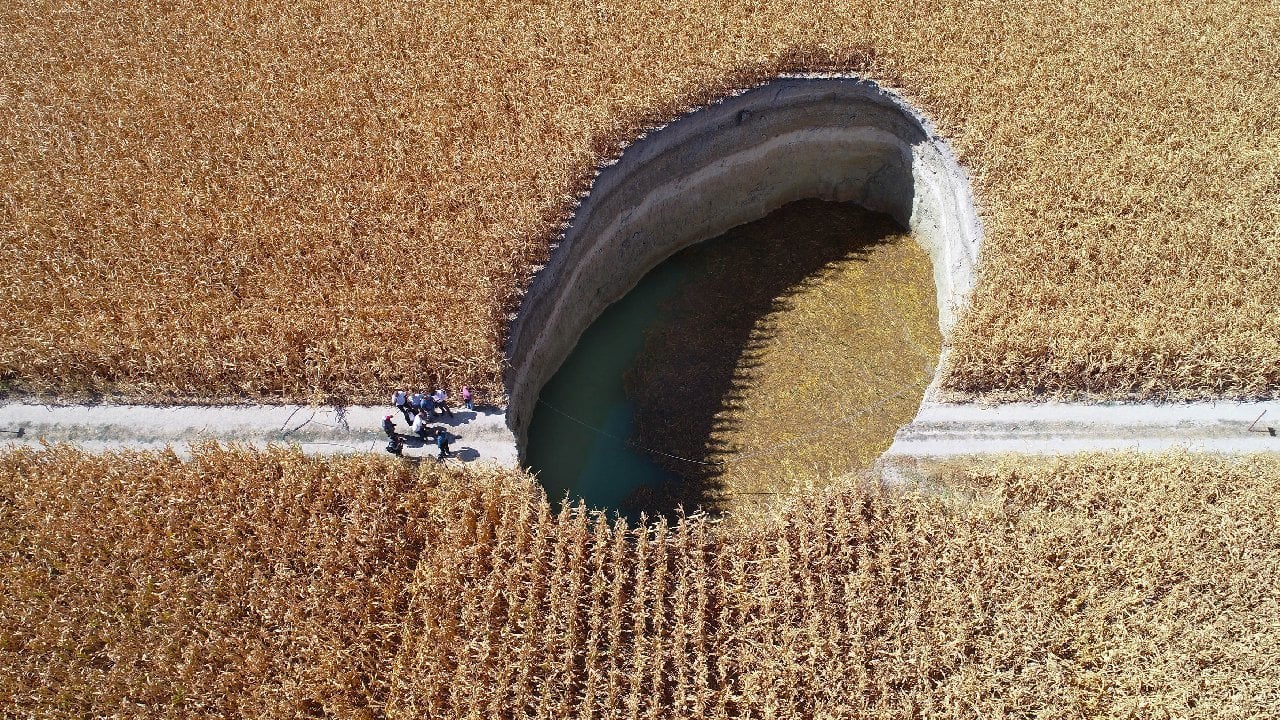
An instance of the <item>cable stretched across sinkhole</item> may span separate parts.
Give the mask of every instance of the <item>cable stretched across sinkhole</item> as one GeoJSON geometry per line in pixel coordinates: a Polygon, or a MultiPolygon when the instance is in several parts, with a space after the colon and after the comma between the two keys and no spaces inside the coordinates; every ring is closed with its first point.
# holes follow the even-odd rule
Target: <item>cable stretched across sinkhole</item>
{"type": "Polygon", "coordinates": [[[799,444],[871,413],[881,408],[911,391],[919,389],[919,381],[914,381],[900,387],[893,393],[882,398],[877,402],[864,406],[832,423],[827,424],[784,443],[737,454],[727,460],[719,461],[705,461],[680,456],[640,444],[630,439],[617,436],[580,419],[540,398],[537,402],[569,420],[599,435],[641,451],[688,463],[705,466],[725,466],[799,444]]]}

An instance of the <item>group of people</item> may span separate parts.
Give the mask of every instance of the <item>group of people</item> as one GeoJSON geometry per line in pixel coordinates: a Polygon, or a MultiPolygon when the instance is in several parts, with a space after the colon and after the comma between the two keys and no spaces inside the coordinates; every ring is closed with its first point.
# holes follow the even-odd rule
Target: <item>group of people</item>
{"type": "MultiPolygon", "coordinates": [[[[393,394],[392,403],[402,414],[412,434],[416,435],[425,443],[429,441],[434,442],[439,451],[438,460],[454,456],[449,447],[451,437],[446,428],[429,426],[436,414],[453,418],[454,414],[449,405],[449,394],[442,388],[437,388],[433,393],[426,395],[419,393],[410,394],[404,390],[398,390],[393,394]]],[[[397,432],[393,414],[384,417],[383,428],[389,439],[386,451],[398,456],[402,455],[404,446],[403,435],[397,432]]],[[[460,395],[464,405],[469,410],[474,410],[474,395],[471,389],[465,385],[461,388],[460,395]]]]}
{"type": "MultiPolygon", "coordinates": [[[[411,422],[414,415],[424,413],[431,415],[438,413],[453,418],[453,413],[448,403],[449,395],[443,388],[437,388],[433,393],[426,395],[416,392],[411,395],[406,390],[398,390],[393,394],[392,404],[401,411],[407,423],[411,422]]],[[[474,395],[469,386],[464,385],[459,392],[464,405],[469,410],[474,410],[474,395]]]]}

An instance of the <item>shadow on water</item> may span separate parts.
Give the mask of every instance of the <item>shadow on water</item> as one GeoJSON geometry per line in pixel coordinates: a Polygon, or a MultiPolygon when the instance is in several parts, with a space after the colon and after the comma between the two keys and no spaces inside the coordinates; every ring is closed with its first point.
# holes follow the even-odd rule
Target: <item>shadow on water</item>
{"type": "Polygon", "coordinates": [[[554,501],[567,496],[584,499],[589,506],[617,509],[627,515],[669,513],[678,508],[724,509],[723,462],[736,452],[721,439],[737,430],[739,413],[753,388],[753,375],[793,296],[835,264],[860,260],[869,250],[904,231],[892,219],[852,205],[811,200],[792,203],[764,218],[676,254],[645,277],[635,290],[606,310],[586,332],[573,353],[543,391],[530,426],[528,459],[554,501]]]}
{"type": "Polygon", "coordinates": [[[633,438],[635,404],[626,394],[621,378],[636,363],[647,333],[658,320],[660,307],[679,287],[688,270],[683,263],[667,261],[644,277],[634,290],[608,308],[583,334],[574,350],[541,392],[530,423],[526,459],[554,503],[567,497],[584,500],[590,507],[620,509],[633,489],[679,479],[652,462],[651,455],[636,448],[633,438]]]}

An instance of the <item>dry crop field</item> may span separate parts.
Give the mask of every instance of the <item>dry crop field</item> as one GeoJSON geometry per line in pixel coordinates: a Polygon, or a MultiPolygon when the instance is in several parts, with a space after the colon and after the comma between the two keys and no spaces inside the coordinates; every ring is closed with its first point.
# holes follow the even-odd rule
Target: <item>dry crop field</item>
{"type": "Polygon", "coordinates": [[[774,2],[583,3],[579,2],[195,2],[16,0],[0,6],[0,297],[0,386],[12,393],[69,396],[100,393],[135,399],[373,400],[389,383],[468,382],[499,390],[504,329],[532,270],[598,163],[651,123],[786,70],[843,69],[890,84],[927,113],[953,143],[973,175],[987,230],[982,276],[971,311],[956,331],[948,388],[991,396],[1274,396],[1280,385],[1280,341],[1272,281],[1280,268],[1280,51],[1280,17],[1271,1],[1170,0],[1157,8],[1130,1],[1053,0],[774,2]]]}
{"type": "Polygon", "coordinates": [[[401,589],[411,578],[426,537],[435,483],[404,466],[364,457],[327,461],[285,452],[259,454],[210,448],[184,463],[170,454],[93,455],[68,449],[0,454],[0,695],[7,696],[0,717],[305,717],[326,713],[337,718],[382,717],[388,685],[382,666],[396,648],[407,597],[401,589]]]}
{"type": "MultiPolygon", "coordinates": [[[[377,400],[391,383],[465,382],[501,392],[502,340],[522,290],[598,164],[654,123],[786,71],[852,71],[894,87],[935,121],[971,170],[987,233],[974,305],[955,330],[947,388],[991,397],[1263,397],[1280,390],[1280,332],[1272,284],[1280,268],[1280,17],[1271,1],[1051,2],[1047,0],[631,3],[415,2],[183,2],[15,0],[0,8],[0,389],[8,394],[146,400],[377,400]]],[[[472,475],[369,458],[330,459],[207,447],[186,464],[169,454],[90,455],[64,448],[0,453],[0,697],[0,716],[443,717],[1269,717],[1279,714],[1280,470],[1273,460],[1103,456],[941,473],[919,492],[889,492],[841,482],[736,523],[686,517],[637,528],[571,507],[555,516],[535,482],[520,473],[472,475]]]]}
{"type": "Polygon", "coordinates": [[[1280,712],[1277,588],[1280,584],[1280,470],[1269,460],[1104,456],[939,473],[920,491],[883,491],[849,483],[796,499],[771,516],[734,524],[694,517],[636,527],[568,507],[555,516],[535,482],[518,474],[480,476],[363,458],[317,459],[282,450],[260,452],[208,447],[184,464],[167,454],[91,455],[68,449],[0,454],[0,683],[5,717],[618,717],[622,718],[783,717],[1271,717],[1280,712]]]}
{"type": "Polygon", "coordinates": [[[719,718],[1270,717],[1279,712],[1280,526],[1280,473],[1273,461],[1093,455],[1036,467],[1020,461],[943,478],[943,485],[907,493],[846,485],[799,498],[771,519],[720,527],[699,517],[637,529],[572,510],[552,518],[538,493],[509,485],[471,498],[420,561],[392,682],[390,710],[395,717],[530,717],[719,718]]]}

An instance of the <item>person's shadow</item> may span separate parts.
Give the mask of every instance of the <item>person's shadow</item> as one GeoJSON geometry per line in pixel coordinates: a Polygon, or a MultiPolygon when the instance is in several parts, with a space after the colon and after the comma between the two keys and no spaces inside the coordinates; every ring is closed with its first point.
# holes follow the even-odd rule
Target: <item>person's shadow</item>
{"type": "Polygon", "coordinates": [[[425,440],[415,434],[409,433],[397,433],[405,448],[420,449],[435,444],[430,440],[425,440]]]}
{"type": "Polygon", "coordinates": [[[432,415],[429,420],[430,423],[441,424],[445,424],[454,427],[467,424],[477,417],[477,412],[464,409],[453,408],[453,416],[444,413],[432,415]]]}
{"type": "MultiPolygon", "coordinates": [[[[405,459],[418,462],[428,459],[435,459],[435,452],[437,447],[434,435],[430,435],[425,439],[415,434],[409,433],[397,433],[405,449],[410,449],[421,452],[411,456],[401,456],[405,459]]],[[[450,455],[446,459],[456,459],[465,463],[473,462],[481,457],[480,453],[475,448],[468,446],[462,446],[452,450],[450,455]]],[[[449,433],[450,443],[460,439],[460,437],[449,433]]]]}

